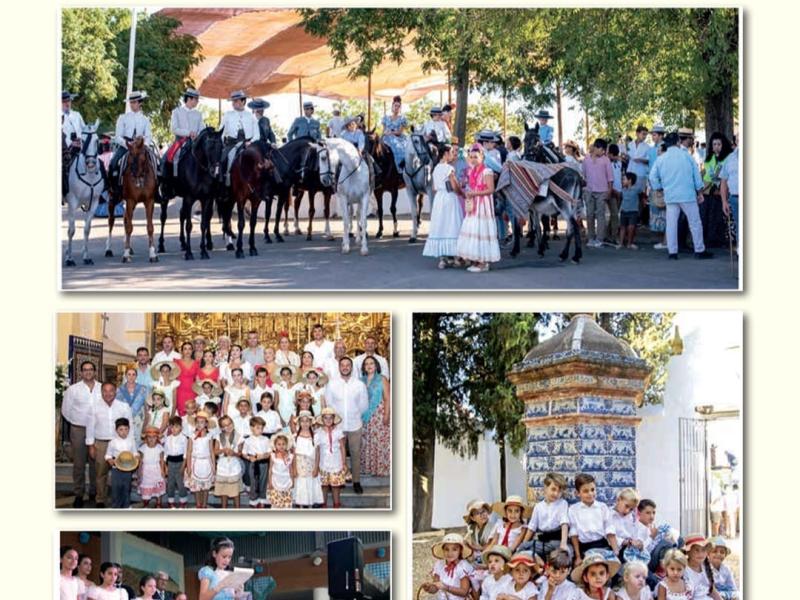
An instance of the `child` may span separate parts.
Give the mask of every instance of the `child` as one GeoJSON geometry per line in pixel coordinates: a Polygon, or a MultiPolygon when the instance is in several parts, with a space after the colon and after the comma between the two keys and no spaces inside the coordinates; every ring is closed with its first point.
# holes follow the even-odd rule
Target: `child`
{"type": "Polygon", "coordinates": [[[579,473],[575,478],[575,486],[580,501],[570,506],[568,510],[568,517],[570,528],[569,533],[574,552],[574,563],[576,567],[580,564],[586,551],[590,549],[612,549],[615,556],[619,554],[616,538],[609,507],[603,503],[596,501],[596,490],[595,479],[591,474],[579,473]]]}
{"type": "Polygon", "coordinates": [[[490,541],[490,545],[500,544],[506,546],[513,554],[521,544],[527,531],[522,520],[530,515],[530,508],[525,504],[520,496],[512,495],[507,498],[506,502],[498,502],[493,505],[493,511],[503,517],[503,521],[498,523],[495,527],[492,537],[490,541]]]}
{"type": "Polygon", "coordinates": [[[474,569],[467,560],[472,555],[472,551],[464,542],[462,536],[456,533],[449,533],[441,541],[433,544],[432,553],[436,560],[432,569],[433,582],[423,584],[423,589],[430,594],[436,594],[436,600],[459,600],[468,594],[470,586],[469,576],[474,569]]]}
{"type": "Polygon", "coordinates": [[[312,412],[316,415],[321,414],[321,410],[326,406],[324,395],[326,386],[328,379],[326,375],[320,370],[314,369],[309,369],[304,373],[303,380],[303,388],[311,392],[313,398],[312,407],[312,412]]]}
{"type": "Polygon", "coordinates": [[[577,589],[574,583],[568,580],[569,575],[572,563],[571,557],[568,551],[561,549],[556,549],[549,554],[546,562],[544,576],[539,586],[539,598],[542,599],[548,598],[548,592],[550,600],[571,600],[577,589]],[[553,590],[551,594],[548,590],[553,590]]]}
{"type": "Polygon", "coordinates": [[[639,215],[639,187],[637,187],[637,175],[632,172],[626,172],[622,179],[622,184],[620,212],[619,241],[617,248],[627,247],[635,250],[639,247],[634,243],[639,215]]]}
{"type": "Polygon", "coordinates": [[[622,196],[623,186],[623,173],[625,169],[622,161],[620,158],[620,149],[618,145],[613,143],[608,145],[608,157],[611,164],[613,180],[612,181],[612,187],[608,202],[609,208],[609,233],[608,237],[613,239],[618,228],[619,216],[619,208],[622,196]]]}
{"type": "Polygon", "coordinates": [[[634,537],[642,543],[642,549],[648,552],[652,551],[655,545],[655,541],[659,529],[655,526],[656,506],[655,502],[649,499],[641,499],[637,507],[638,519],[635,525],[634,537]]]}
{"type": "Polygon", "coordinates": [[[182,417],[180,417],[182,422],[182,432],[185,437],[192,437],[195,430],[195,417],[200,406],[196,400],[188,400],[185,406],[186,414],[182,417]]]}
{"type": "Polygon", "coordinates": [[[720,596],[714,587],[714,578],[708,557],[709,541],[699,534],[690,534],[685,538],[682,550],[687,555],[687,565],[683,575],[684,579],[693,590],[693,600],[721,600],[720,596]]]}
{"type": "MultiPolygon", "coordinates": [[[[183,432],[183,422],[181,416],[175,415],[169,420],[170,430],[164,441],[164,449],[167,471],[167,500],[169,508],[175,508],[176,495],[181,508],[186,508],[188,503],[188,492],[184,484],[183,477],[187,444],[187,437],[183,432]]],[[[192,402],[186,404],[187,409],[192,402]]]]}
{"type": "Polygon", "coordinates": [[[712,569],[715,587],[723,600],[738,600],[738,591],[732,571],[728,566],[723,564],[724,559],[729,555],[731,551],[723,537],[716,537],[711,540],[711,548],[708,556],[712,569]]]}
{"type": "Polygon", "coordinates": [[[194,494],[197,508],[207,508],[208,492],[214,484],[215,466],[213,458],[213,439],[208,431],[209,415],[206,411],[198,411],[195,417],[195,430],[192,436],[188,439],[186,455],[185,479],[186,485],[194,494]]]}
{"type": "Polygon", "coordinates": [[[109,443],[106,450],[105,459],[111,469],[112,508],[129,508],[132,479],[132,472],[138,468],[139,458],[136,452],[134,440],[129,436],[130,428],[130,421],[126,418],[120,418],[115,421],[115,436],[109,443]]]}
{"type": "Polygon", "coordinates": [[[295,406],[295,400],[296,384],[294,379],[295,367],[290,365],[286,365],[281,367],[279,372],[280,380],[272,389],[277,395],[277,404],[276,408],[281,418],[285,432],[289,430],[288,426],[292,416],[295,406]]]}
{"type": "MultiPolygon", "coordinates": [[[[227,415],[221,418],[219,423],[221,431],[214,443],[214,453],[217,458],[216,477],[214,495],[220,498],[222,509],[227,508],[229,497],[233,500],[234,507],[239,509],[242,480],[242,463],[240,459],[240,451],[243,441],[241,436],[235,428],[233,420],[227,415]]],[[[250,403],[243,399],[239,403],[246,402],[248,408],[250,403]]]]}
{"type": "Polygon", "coordinates": [[[482,561],[487,567],[488,573],[481,583],[480,588],[480,600],[496,600],[498,593],[512,581],[512,577],[507,572],[507,564],[511,557],[511,552],[507,547],[500,545],[494,545],[482,553],[482,561]]]}
{"type": "Polygon", "coordinates": [[[652,600],[652,593],[646,583],[648,572],[648,568],[646,563],[636,560],[625,563],[622,572],[622,585],[617,592],[617,597],[621,600],[652,600]]]}
{"type": "Polygon", "coordinates": [[[340,492],[345,483],[346,470],[345,465],[345,435],[340,428],[335,427],[341,423],[341,419],[332,407],[327,407],[322,410],[322,414],[317,419],[318,429],[315,434],[315,444],[317,452],[317,462],[319,466],[321,484],[323,495],[323,504],[327,507],[328,490],[332,492],[333,500],[333,508],[341,508],[340,492]]]}
{"type": "Polygon", "coordinates": [[[494,181],[494,174],[490,169],[485,167],[483,149],[479,144],[473,144],[468,155],[470,167],[467,174],[469,188],[465,193],[465,214],[456,243],[456,253],[462,260],[473,263],[466,269],[470,272],[477,273],[488,272],[490,263],[500,261],[500,251],[493,205],[494,181]]]}
{"type": "Polygon", "coordinates": [[[234,555],[234,544],[228,537],[219,537],[212,540],[210,550],[205,561],[205,565],[198,571],[199,587],[198,598],[211,598],[215,600],[232,600],[239,597],[242,591],[241,587],[237,589],[222,586],[223,579],[232,569],[231,563],[234,555]]]}
{"type": "Polygon", "coordinates": [[[219,433],[218,416],[220,411],[219,406],[212,402],[208,402],[202,407],[208,416],[208,432],[213,438],[217,437],[219,433]]]}
{"type": "Polygon", "coordinates": [[[285,433],[279,432],[273,435],[271,439],[273,450],[269,466],[269,476],[268,485],[269,503],[273,509],[282,509],[291,508],[292,504],[294,481],[293,456],[290,452],[291,444],[291,437],[285,433]]]}
{"type": "Polygon", "coordinates": [[[492,546],[490,544],[494,530],[498,520],[498,516],[493,512],[490,505],[486,502],[482,500],[474,500],[467,505],[466,512],[463,517],[467,527],[465,542],[474,552],[481,553],[492,546]]]}
{"type": "Polygon", "coordinates": [[[103,562],[100,566],[99,572],[100,576],[100,586],[91,585],[85,597],[89,600],[128,600],[127,592],[115,586],[118,575],[118,569],[114,563],[110,562],[103,562]]]}
{"type": "Polygon", "coordinates": [[[196,395],[196,404],[203,405],[208,402],[214,402],[218,407],[221,402],[220,394],[223,392],[216,382],[210,379],[203,379],[194,383],[193,390],[196,395]]]}
{"type": "Polygon", "coordinates": [[[666,577],[659,581],[655,589],[657,600],[691,600],[693,597],[693,589],[683,576],[688,564],[687,559],[684,553],[677,549],[670,549],[666,553],[662,561],[662,566],[666,573],[666,577]]]}
{"type": "Polygon", "coordinates": [[[295,414],[291,416],[289,424],[290,430],[292,434],[296,435],[299,429],[298,416],[302,411],[311,412],[312,396],[310,392],[304,389],[299,389],[296,391],[295,406],[295,414]]]}
{"type": "MultiPolygon", "coordinates": [[[[636,524],[633,513],[638,505],[639,499],[638,494],[634,488],[624,488],[618,494],[614,508],[611,513],[612,517],[612,523],[619,546],[624,555],[626,549],[632,548],[638,551],[643,550],[643,544],[636,536],[636,524]]],[[[637,554],[640,559],[644,557],[637,554]]],[[[621,560],[625,559],[621,556],[621,560]]]]}
{"type": "Polygon", "coordinates": [[[144,428],[145,443],[140,446],[139,451],[141,458],[141,463],[139,479],[139,493],[143,502],[143,508],[148,508],[151,499],[155,499],[154,508],[161,508],[161,496],[166,492],[166,484],[164,478],[166,471],[166,464],[164,460],[164,447],[159,443],[160,429],[153,425],[149,425],[144,428]]]}
{"type": "Polygon", "coordinates": [[[255,414],[261,410],[260,399],[264,392],[272,392],[272,382],[269,376],[268,371],[264,366],[256,368],[255,378],[253,383],[252,396],[255,402],[253,410],[255,414]]]}
{"type": "Polygon", "coordinates": [[[534,116],[538,122],[540,140],[542,144],[547,145],[552,143],[554,132],[553,128],[547,123],[552,117],[548,110],[541,109],[534,116]]]}
{"type": "Polygon", "coordinates": [[[507,580],[504,586],[497,591],[496,600],[529,600],[538,596],[538,590],[534,582],[534,580],[541,571],[541,566],[530,552],[521,552],[512,556],[508,563],[512,580],[507,580]]]}
{"type": "Polygon", "coordinates": [[[271,439],[273,435],[282,429],[282,425],[280,415],[273,408],[273,393],[270,391],[266,391],[261,394],[260,401],[261,408],[256,416],[260,417],[265,422],[264,431],[264,435],[271,439]]]}
{"type": "Polygon", "coordinates": [[[250,402],[250,389],[243,378],[243,369],[240,367],[234,367],[231,371],[232,382],[225,388],[224,400],[222,404],[221,415],[226,415],[234,419],[237,412],[238,402],[243,398],[250,402]]]}
{"type": "Polygon", "coordinates": [[[455,265],[456,244],[463,219],[463,211],[457,194],[462,194],[461,188],[457,180],[453,164],[457,155],[453,148],[444,144],[441,159],[433,171],[433,190],[436,194],[433,203],[430,222],[430,231],[423,252],[423,256],[439,258],[438,268],[443,269],[455,265]]]}
{"type": "Polygon", "coordinates": [[[142,439],[144,439],[144,430],[149,426],[155,426],[159,432],[159,437],[165,433],[167,429],[170,415],[169,405],[164,391],[160,389],[156,388],[152,392],[150,397],[146,403],[145,412],[145,417],[142,430],[142,439]]]}
{"type": "MultiPolygon", "coordinates": [[[[251,404],[249,399],[243,397],[238,400],[236,407],[237,413],[231,419],[235,430],[239,436],[242,441],[250,432],[250,420],[252,416],[251,409],[251,404]]],[[[222,421],[225,417],[220,418],[220,426],[222,426],[222,421]]]]}
{"type": "Polygon", "coordinates": [[[251,508],[265,508],[267,503],[266,487],[269,457],[271,450],[270,439],[263,435],[265,423],[261,417],[255,416],[250,419],[250,435],[244,441],[242,447],[242,455],[246,462],[249,473],[250,489],[250,499],[249,504],[251,508]]]}
{"type": "Polygon", "coordinates": [[[186,593],[182,591],[178,591],[174,597],[174,600],[188,600],[188,597],[186,593]]]}
{"type": "Polygon", "coordinates": [[[574,583],[578,585],[578,592],[573,596],[574,600],[614,600],[616,596],[607,585],[619,569],[620,563],[615,557],[601,550],[594,549],[588,552],[580,564],[573,571],[571,577],[574,583]]]}
{"type": "Polygon", "coordinates": [[[563,475],[555,473],[547,473],[544,479],[544,499],[535,505],[532,517],[528,524],[523,543],[528,542],[538,532],[538,538],[534,545],[534,553],[544,559],[549,556],[552,551],[559,549],[569,552],[568,539],[569,528],[568,513],[569,504],[562,496],[567,486],[567,481],[563,475]]]}
{"type": "Polygon", "coordinates": [[[295,439],[295,456],[293,464],[295,480],[294,491],[294,503],[302,508],[309,508],[323,503],[322,490],[319,478],[319,457],[314,445],[314,435],[312,430],[313,416],[309,411],[301,411],[297,417],[299,426],[295,439]]]}

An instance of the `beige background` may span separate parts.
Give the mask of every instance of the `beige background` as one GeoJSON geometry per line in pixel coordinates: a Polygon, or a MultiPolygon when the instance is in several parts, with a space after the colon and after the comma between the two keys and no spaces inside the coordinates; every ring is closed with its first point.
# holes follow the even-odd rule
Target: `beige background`
{"type": "MultiPolygon", "coordinates": [[[[56,138],[59,79],[57,71],[57,1],[16,2],[6,6],[0,28],[3,63],[2,126],[2,184],[0,200],[4,209],[2,245],[4,291],[3,364],[5,424],[2,439],[4,488],[25,492],[1,495],[4,530],[1,544],[5,571],[27,573],[10,585],[33,598],[50,598],[55,572],[53,532],[59,529],[307,529],[390,528],[394,535],[394,598],[411,599],[410,580],[410,385],[410,312],[416,310],[617,310],[742,309],[746,320],[747,411],[745,433],[748,442],[745,508],[749,555],[746,559],[747,591],[758,588],[760,597],[789,588],[791,576],[777,577],[792,556],[783,553],[798,533],[786,506],[797,478],[786,472],[788,442],[797,437],[798,411],[796,341],[800,335],[797,324],[797,195],[795,159],[798,116],[796,43],[800,9],[796,4],[773,1],[747,2],[744,23],[746,85],[743,93],[747,122],[743,137],[746,180],[743,209],[747,244],[744,294],[505,294],[501,297],[488,294],[238,294],[102,295],[57,293],[57,227],[58,179],[56,138]],[[55,311],[236,310],[331,310],[394,310],[395,402],[394,513],[372,514],[254,516],[249,514],[182,514],[178,515],[56,514],[52,508],[52,443],[47,434],[52,418],[52,349],[55,311]]],[[[520,270],[520,277],[534,277],[536,273],[520,270]]]]}

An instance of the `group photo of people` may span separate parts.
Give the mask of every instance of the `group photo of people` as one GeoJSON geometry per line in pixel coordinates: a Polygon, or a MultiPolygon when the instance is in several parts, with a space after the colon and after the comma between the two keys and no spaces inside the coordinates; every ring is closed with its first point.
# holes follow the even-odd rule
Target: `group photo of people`
{"type": "Polygon", "coordinates": [[[235,335],[198,333],[204,328],[228,331],[231,316],[213,313],[140,315],[105,313],[90,315],[63,314],[60,318],[71,352],[58,389],[59,445],[65,462],[57,465],[57,482],[71,460],[71,490],[57,491],[57,505],[67,508],[243,508],[260,509],[323,508],[380,508],[386,506],[391,468],[391,423],[390,324],[388,314],[336,314],[330,323],[311,321],[328,315],[237,315],[235,335]],[[101,327],[93,356],[91,340],[66,333],[72,331],[92,332],[94,327],[101,327]],[[154,346],[140,345],[129,340],[142,335],[155,341],[154,346]],[[108,360],[126,352],[130,362],[122,361],[109,368],[108,360]],[[268,331],[242,328],[255,322],[268,331]],[[291,332],[279,327],[295,325],[291,332]],[[300,330],[309,337],[296,338],[300,330]]]}

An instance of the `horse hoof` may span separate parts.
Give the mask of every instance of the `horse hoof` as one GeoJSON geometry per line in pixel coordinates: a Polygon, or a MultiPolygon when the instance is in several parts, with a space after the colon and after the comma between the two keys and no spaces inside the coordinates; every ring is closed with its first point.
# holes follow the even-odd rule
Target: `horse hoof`
{"type": "Polygon", "coordinates": [[[83,264],[86,265],[93,265],[94,263],[92,259],[90,258],[85,258],[87,259],[83,259],[83,264]]]}
{"type": "Polygon", "coordinates": [[[132,258],[129,256],[125,256],[122,258],[122,262],[123,264],[132,262],[132,258]]]}
{"type": "Polygon", "coordinates": [[[206,244],[207,248],[209,251],[213,250],[214,244],[213,246],[213,242],[209,241],[206,244]]]}
{"type": "Polygon", "coordinates": [[[335,241],[335,237],[332,235],[328,235],[324,238],[328,241],[335,241]]]}
{"type": "Polygon", "coordinates": [[[294,235],[302,235],[302,233],[300,229],[296,229],[295,228],[294,235]]]}
{"type": "Polygon", "coordinates": [[[275,235],[277,243],[284,243],[285,241],[283,237],[279,234],[277,234],[275,235]]]}
{"type": "Polygon", "coordinates": [[[400,233],[398,231],[394,231],[396,232],[393,232],[393,237],[396,238],[400,237],[400,233]]]}
{"type": "MultiPolygon", "coordinates": [[[[185,252],[187,250],[187,246],[184,240],[180,242],[180,247],[181,251],[185,252]]],[[[159,250],[160,252],[162,251],[160,250],[159,250]]]]}
{"type": "Polygon", "coordinates": [[[408,243],[412,244],[417,242],[417,238],[415,237],[411,237],[413,238],[409,238],[408,243]]]}
{"type": "Polygon", "coordinates": [[[350,249],[348,248],[343,248],[341,252],[343,254],[348,254],[350,253],[350,249]]]}
{"type": "Polygon", "coordinates": [[[194,260],[194,257],[192,252],[191,251],[187,251],[185,254],[185,260],[187,261],[194,260]]]}
{"type": "Polygon", "coordinates": [[[367,249],[362,249],[360,252],[361,256],[367,256],[369,253],[367,249]]]}
{"type": "Polygon", "coordinates": [[[257,256],[258,254],[258,252],[256,248],[252,247],[249,250],[249,255],[252,256],[257,256]]]}
{"type": "Polygon", "coordinates": [[[129,251],[130,256],[133,256],[135,253],[132,247],[129,251]]]}
{"type": "Polygon", "coordinates": [[[235,255],[237,259],[244,259],[244,254],[243,250],[239,249],[237,249],[235,255]]]}
{"type": "Polygon", "coordinates": [[[265,240],[264,240],[266,244],[271,244],[273,243],[271,238],[269,236],[265,236],[265,240]]]}
{"type": "Polygon", "coordinates": [[[539,252],[537,253],[539,257],[540,258],[544,258],[544,252],[539,252]]]}
{"type": "Polygon", "coordinates": [[[208,260],[211,258],[206,250],[201,250],[201,259],[204,260],[208,260]]]}
{"type": "Polygon", "coordinates": [[[310,234],[309,233],[306,237],[306,241],[312,241],[312,235],[310,234]]]}
{"type": "Polygon", "coordinates": [[[155,257],[151,257],[149,260],[150,263],[155,263],[159,262],[159,260],[157,256],[153,256],[155,257]]]}
{"type": "Polygon", "coordinates": [[[230,243],[226,245],[226,249],[227,251],[231,251],[235,250],[235,248],[234,244],[230,243]]]}
{"type": "Polygon", "coordinates": [[[112,251],[110,250],[106,250],[105,253],[105,257],[109,258],[114,256],[112,251]]]}
{"type": "Polygon", "coordinates": [[[158,249],[158,253],[161,254],[167,253],[166,252],[166,251],[164,243],[162,242],[163,243],[159,243],[158,249]]]}
{"type": "Polygon", "coordinates": [[[375,236],[375,239],[380,239],[384,236],[383,235],[382,231],[378,231],[375,236]]]}
{"type": "Polygon", "coordinates": [[[65,261],[65,266],[68,267],[72,267],[76,266],[75,260],[69,259],[65,261]]]}
{"type": "Polygon", "coordinates": [[[570,261],[574,264],[577,265],[580,263],[580,259],[576,258],[574,258],[570,261]]]}

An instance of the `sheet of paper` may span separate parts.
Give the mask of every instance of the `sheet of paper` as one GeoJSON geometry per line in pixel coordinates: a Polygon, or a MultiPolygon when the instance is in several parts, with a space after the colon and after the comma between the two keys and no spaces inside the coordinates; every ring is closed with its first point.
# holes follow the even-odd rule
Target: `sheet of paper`
{"type": "Polygon", "coordinates": [[[247,568],[239,568],[237,567],[222,578],[221,583],[227,588],[239,588],[253,576],[255,570],[247,568]]]}

